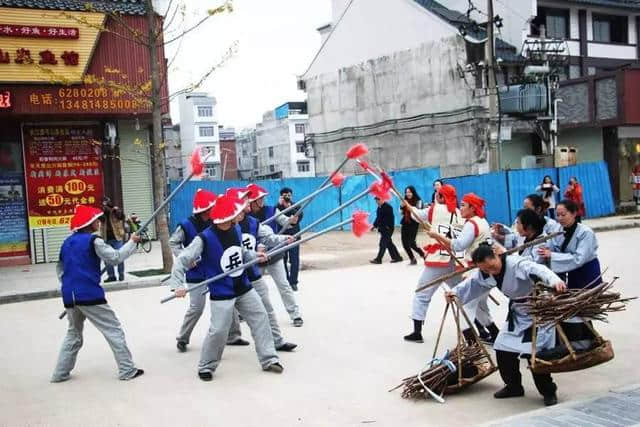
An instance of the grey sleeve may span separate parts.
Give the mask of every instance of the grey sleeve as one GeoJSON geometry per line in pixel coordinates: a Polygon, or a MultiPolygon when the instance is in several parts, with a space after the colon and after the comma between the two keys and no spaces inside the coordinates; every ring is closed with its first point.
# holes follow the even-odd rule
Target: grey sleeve
{"type": "Polygon", "coordinates": [[[282,242],[287,240],[288,236],[286,235],[279,235],[274,233],[271,227],[263,225],[259,225],[258,230],[258,242],[264,245],[268,248],[272,248],[282,242]]]}
{"type": "Polygon", "coordinates": [[[455,252],[460,252],[465,250],[470,247],[473,242],[475,238],[475,230],[473,224],[467,221],[464,225],[460,234],[456,238],[451,240],[451,244],[452,248],[455,252]]]}
{"type": "Polygon", "coordinates": [[[193,240],[190,245],[183,249],[173,265],[170,279],[168,281],[168,285],[172,290],[185,288],[184,284],[186,273],[189,270],[199,261],[203,250],[203,240],[197,235],[193,240]]]}
{"type": "Polygon", "coordinates": [[[549,287],[553,287],[557,283],[563,281],[558,276],[545,266],[527,258],[522,258],[517,265],[517,273],[521,279],[526,279],[533,275],[537,276],[549,287]]]}
{"type": "Polygon", "coordinates": [[[105,264],[114,266],[121,263],[135,252],[136,248],[136,243],[130,240],[117,250],[106,244],[102,238],[98,237],[94,239],[94,246],[96,253],[101,260],[105,262],[105,264]]]}
{"type": "Polygon", "coordinates": [[[487,283],[479,279],[480,272],[478,270],[451,290],[458,296],[458,297],[463,304],[472,301],[491,290],[495,286],[487,284],[487,283]]]}
{"type": "Polygon", "coordinates": [[[560,272],[566,272],[574,270],[580,267],[595,257],[594,255],[596,252],[598,247],[596,238],[594,232],[586,232],[581,236],[577,236],[574,238],[579,239],[575,253],[551,252],[551,269],[560,272]]]}
{"type": "Polygon", "coordinates": [[[183,243],[185,239],[185,234],[183,228],[179,225],[171,235],[168,243],[174,257],[178,257],[183,249],[183,243]]]}
{"type": "Polygon", "coordinates": [[[289,222],[289,217],[288,217],[285,215],[280,214],[281,210],[276,208],[275,211],[275,213],[277,216],[275,220],[278,224],[279,225],[282,227],[289,222]]]}

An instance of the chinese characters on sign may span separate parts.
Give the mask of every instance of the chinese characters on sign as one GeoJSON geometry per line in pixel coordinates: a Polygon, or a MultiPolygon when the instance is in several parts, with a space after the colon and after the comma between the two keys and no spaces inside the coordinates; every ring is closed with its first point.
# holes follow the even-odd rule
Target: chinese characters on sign
{"type": "Polygon", "coordinates": [[[126,98],[115,90],[102,87],[79,87],[75,88],[63,88],[45,93],[30,93],[28,100],[30,106],[54,106],[62,112],[96,112],[113,111],[115,112],[137,110],[142,108],[142,103],[130,98],[126,98]]]}
{"type": "Polygon", "coordinates": [[[77,204],[100,206],[103,192],[102,179],[101,144],[99,140],[99,128],[94,126],[25,126],[23,132],[25,163],[25,171],[27,182],[29,225],[33,228],[67,226],[77,204]]]}
{"type": "Polygon", "coordinates": [[[24,189],[21,172],[0,170],[0,231],[0,257],[28,255],[28,237],[24,196],[24,189]]]}
{"type": "Polygon", "coordinates": [[[0,22],[0,37],[40,38],[57,39],[79,39],[79,29],[71,27],[59,27],[41,26],[23,25],[1,24],[0,22]]]}
{"type": "MultiPolygon", "coordinates": [[[[15,50],[14,63],[19,64],[33,64],[35,61],[29,49],[21,48],[15,50]]],[[[57,65],[58,61],[55,53],[48,49],[39,52],[38,54],[40,58],[38,62],[41,65],[57,65]]],[[[79,54],[74,51],[64,51],[58,56],[62,59],[64,66],[77,66],[79,63],[79,54]]],[[[0,48],[0,64],[11,64],[11,57],[8,51],[6,51],[0,48]]]]}
{"type": "Polygon", "coordinates": [[[5,109],[9,109],[12,107],[11,96],[11,92],[7,91],[2,91],[4,92],[0,92],[0,110],[5,109]]]}

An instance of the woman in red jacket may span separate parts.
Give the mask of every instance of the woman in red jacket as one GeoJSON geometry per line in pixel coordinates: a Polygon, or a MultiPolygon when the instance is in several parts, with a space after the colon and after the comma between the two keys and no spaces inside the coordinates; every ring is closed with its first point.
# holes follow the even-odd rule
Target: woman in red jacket
{"type": "Polygon", "coordinates": [[[565,198],[573,201],[578,206],[578,210],[576,220],[578,224],[585,215],[585,208],[583,196],[583,191],[582,187],[578,182],[576,177],[571,177],[568,185],[564,193],[565,198]]]}

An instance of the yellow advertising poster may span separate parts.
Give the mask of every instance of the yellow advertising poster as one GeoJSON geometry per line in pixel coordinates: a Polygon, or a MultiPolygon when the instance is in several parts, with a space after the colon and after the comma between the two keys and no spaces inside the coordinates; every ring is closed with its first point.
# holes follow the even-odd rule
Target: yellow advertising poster
{"type": "Polygon", "coordinates": [[[80,83],[87,69],[101,29],[106,18],[103,13],[9,8],[0,8],[0,82],[41,83],[80,83]]]}

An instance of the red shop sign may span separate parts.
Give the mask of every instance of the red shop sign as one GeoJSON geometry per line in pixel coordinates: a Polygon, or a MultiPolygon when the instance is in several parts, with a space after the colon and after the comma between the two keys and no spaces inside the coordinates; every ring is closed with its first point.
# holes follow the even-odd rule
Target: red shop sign
{"type": "Polygon", "coordinates": [[[7,91],[0,91],[0,110],[6,110],[12,108],[11,92],[7,91]]]}
{"type": "Polygon", "coordinates": [[[0,37],[40,38],[55,39],[79,39],[79,29],[75,27],[60,27],[44,26],[22,25],[6,24],[0,23],[0,37]]]}

